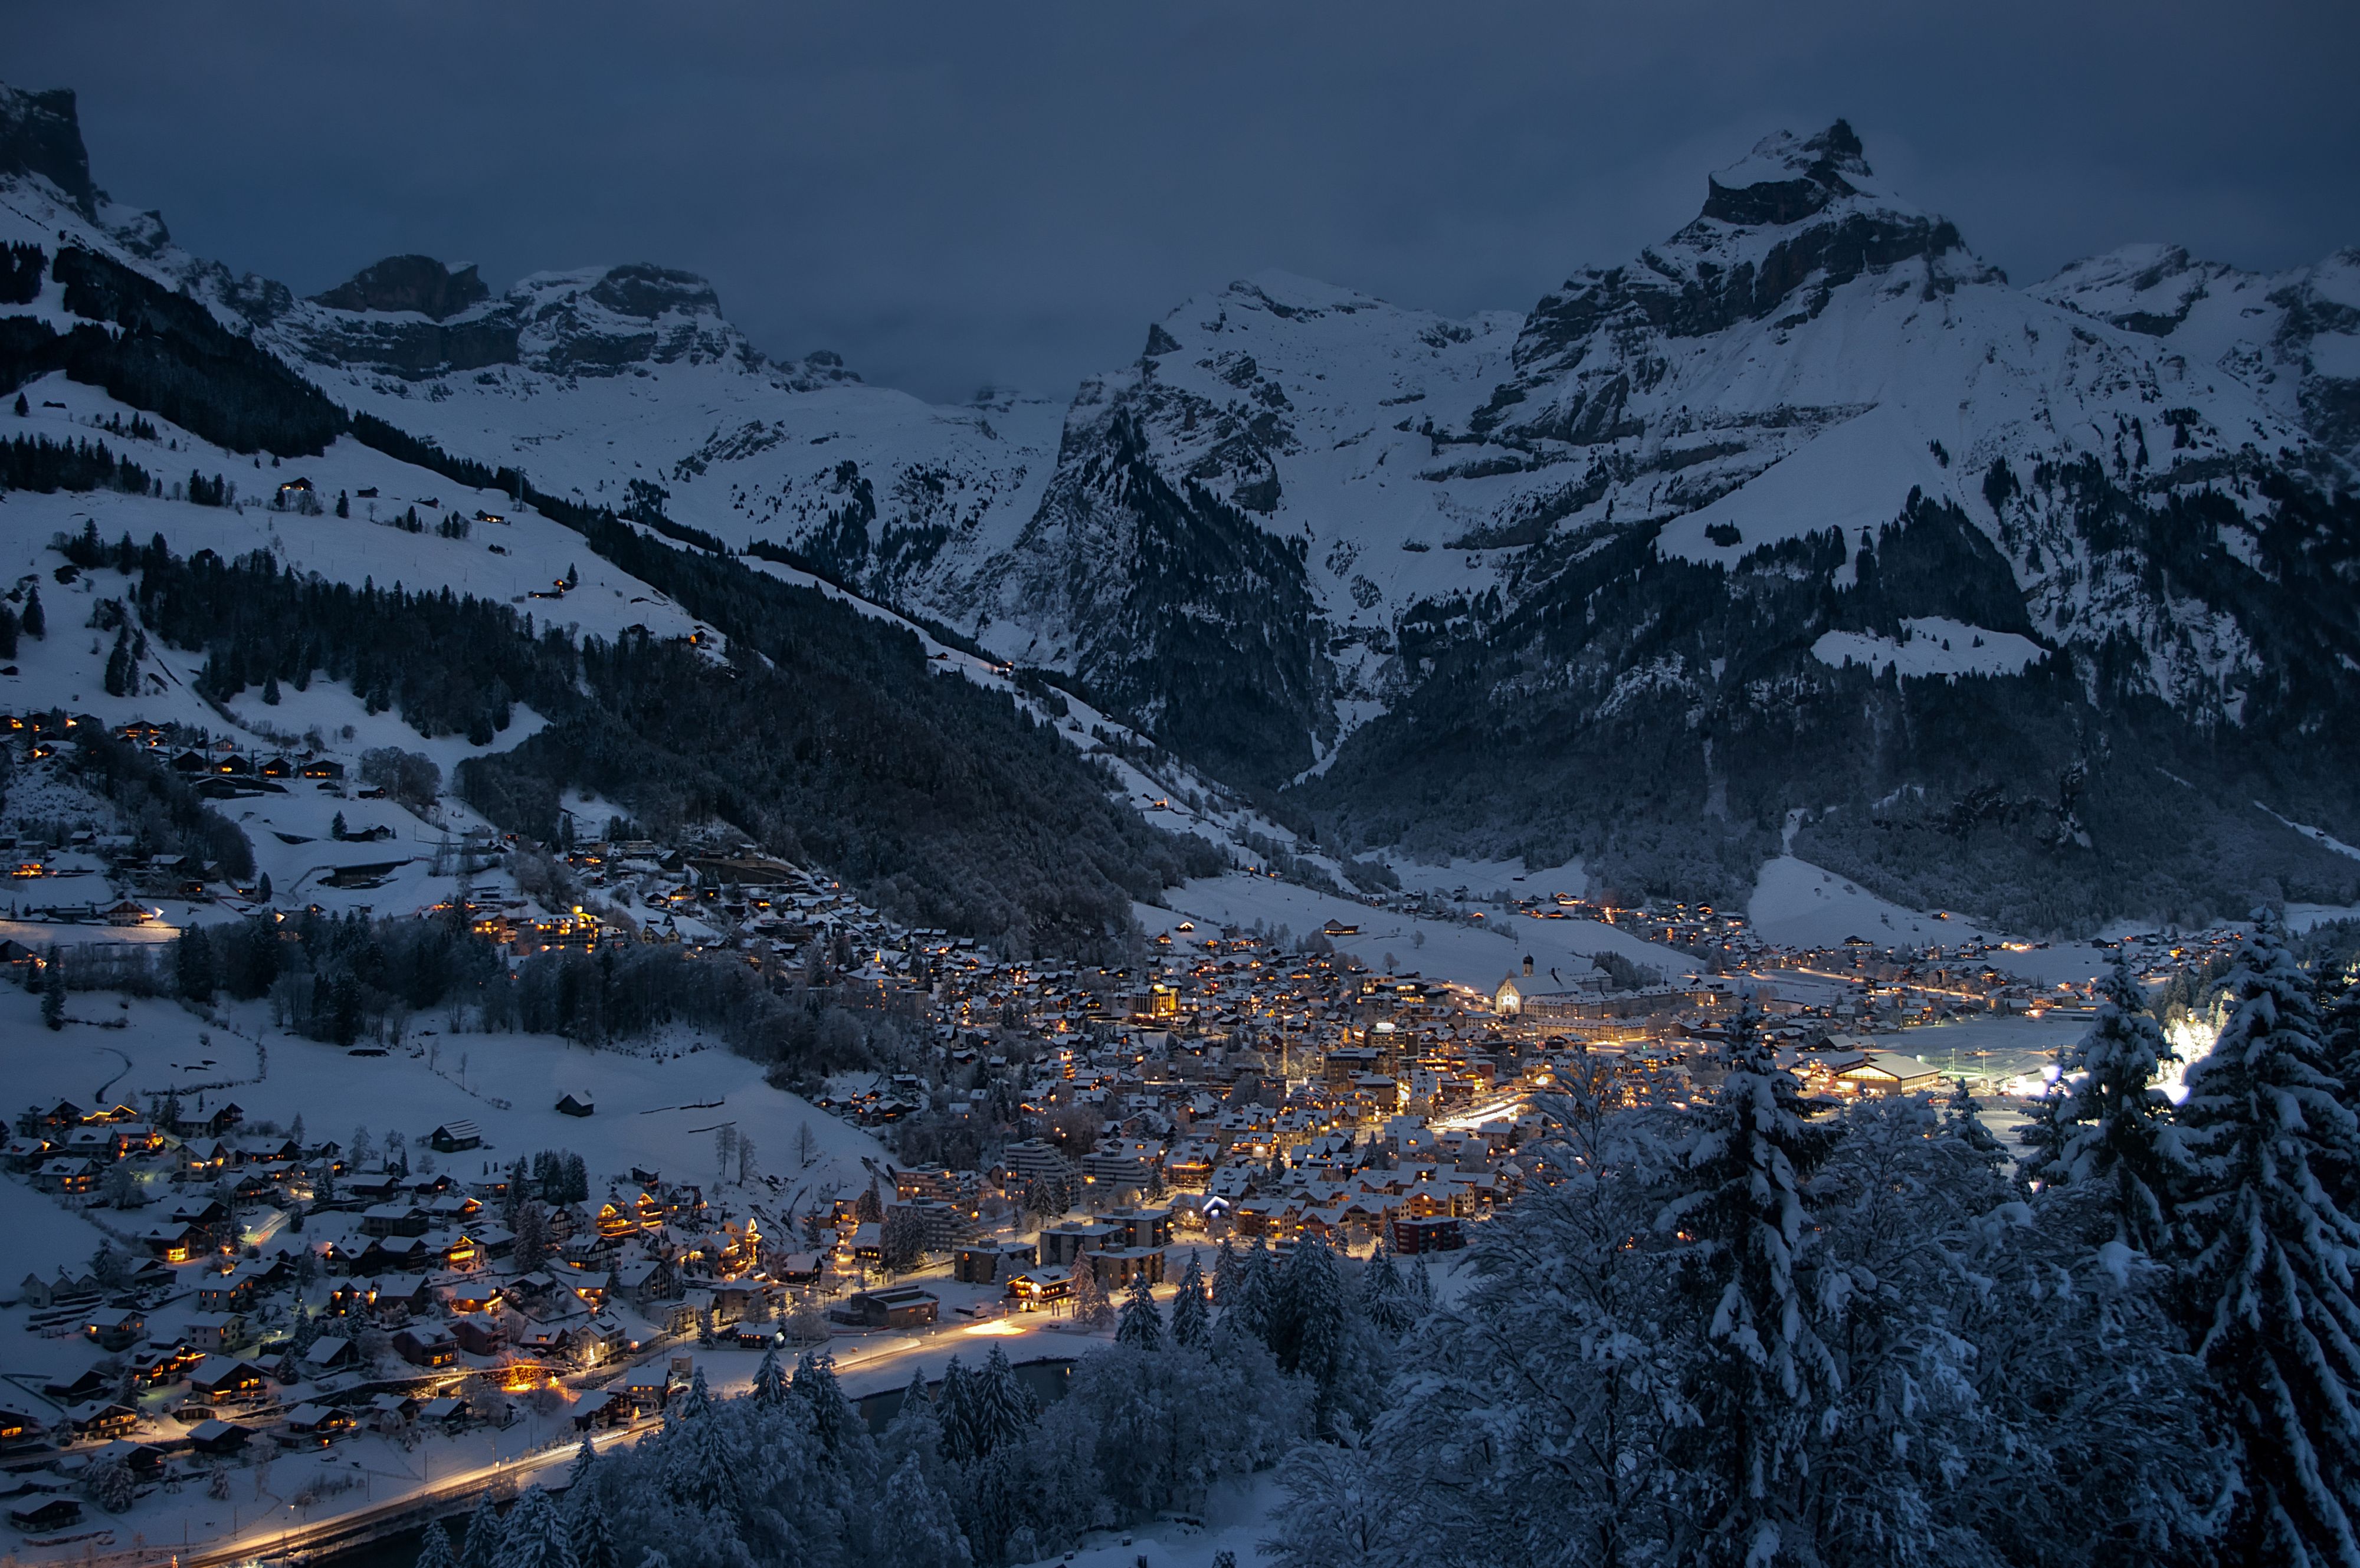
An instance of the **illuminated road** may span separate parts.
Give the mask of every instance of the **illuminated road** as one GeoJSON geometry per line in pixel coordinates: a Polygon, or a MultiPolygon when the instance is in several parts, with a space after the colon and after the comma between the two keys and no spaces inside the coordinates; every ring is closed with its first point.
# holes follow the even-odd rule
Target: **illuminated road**
{"type": "MultiPolygon", "coordinates": [[[[108,1565],[178,1563],[183,1568],[221,1568],[353,1545],[379,1532],[422,1521],[490,1488],[505,1492],[530,1484],[532,1478],[569,1465],[579,1449],[580,1436],[568,1433],[541,1448],[416,1483],[396,1496],[333,1515],[285,1525],[247,1525],[234,1534],[177,1551],[165,1546],[97,1554],[108,1565]]],[[[1028,1313],[978,1323],[941,1324],[930,1330],[851,1344],[836,1364],[838,1377],[849,1380],[930,1353],[955,1353],[961,1340],[1008,1341],[1041,1337],[1055,1318],[1028,1313]]],[[[600,1452],[632,1443],[661,1423],[651,1416],[632,1424],[590,1434],[600,1452]]],[[[713,1384],[716,1394],[738,1391],[749,1385],[756,1360],[748,1355],[744,1377],[729,1377],[713,1384]]],[[[1058,1350],[1076,1355],[1094,1342],[1087,1335],[1045,1334],[1058,1350]]],[[[661,1364],[675,1351],[668,1348],[632,1366],[661,1364]]],[[[49,1562],[81,1561],[77,1549],[70,1549],[49,1562]]],[[[37,1561],[31,1553],[19,1552],[20,1561],[37,1561]]]]}

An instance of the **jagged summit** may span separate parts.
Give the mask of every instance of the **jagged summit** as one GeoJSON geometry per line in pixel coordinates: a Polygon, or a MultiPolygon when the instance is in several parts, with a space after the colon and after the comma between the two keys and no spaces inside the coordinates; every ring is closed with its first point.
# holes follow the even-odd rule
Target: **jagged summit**
{"type": "Polygon", "coordinates": [[[1709,192],[1701,216],[1737,225],[1788,224],[1811,216],[1838,198],[1867,193],[1873,173],[1864,158],[1863,144],[1846,121],[1839,118],[1826,130],[1805,140],[1785,130],[1760,140],[1746,158],[1709,177],[1709,192]]]}
{"type": "Polygon", "coordinates": [[[86,216],[94,216],[100,194],[92,180],[87,152],[79,127],[75,93],[70,89],[25,91],[0,84],[0,177],[32,175],[45,179],[86,216]]]}
{"type": "Polygon", "coordinates": [[[311,297],[314,302],[332,309],[358,312],[413,312],[440,322],[490,298],[473,264],[453,268],[432,257],[416,254],[389,256],[364,269],[342,285],[311,297]]]}

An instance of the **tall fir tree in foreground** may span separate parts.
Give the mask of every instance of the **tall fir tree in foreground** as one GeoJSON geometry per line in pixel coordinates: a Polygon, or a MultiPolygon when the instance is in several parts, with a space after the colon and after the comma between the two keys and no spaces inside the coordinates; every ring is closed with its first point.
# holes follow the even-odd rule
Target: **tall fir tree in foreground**
{"type": "Polygon", "coordinates": [[[2228,988],[2234,1011],[2211,1053],[2191,1070],[2180,1117],[2196,1169],[2181,1205],[2189,1248],[2182,1281],[2191,1327],[2242,1450],[2244,1485],[2231,1534],[2237,1560],[2298,1568],[2355,1568],[2360,1563],[2355,1523],[2360,1507],[2360,1311],[2353,1301],[2352,1262],[2360,1253],[2360,1231],[2322,1180],[2360,1148],[2360,1124],[2339,1097],[2342,1087],[2327,1071],[2311,985],[2287,947],[2279,921],[2265,910],[2228,988]]]}
{"type": "Polygon", "coordinates": [[[1815,1232],[1802,1190],[1833,1150],[1835,1130],[1811,1124],[1794,1076],[1782,1069],[1751,1007],[1732,1023],[1723,1081],[1686,1154],[1686,1187],[1656,1223],[1688,1239],[1679,1264],[1683,1288],[1708,1319],[1705,1352],[1691,1374],[1688,1396],[1698,1421],[1681,1441],[1684,1557],[1699,1563],[1763,1564],[1810,1557],[1811,1527],[1805,1520],[1809,1435],[1840,1382],[1836,1363],[1816,1330],[1821,1313],[1803,1278],[1815,1232]]]}
{"type": "Polygon", "coordinates": [[[2186,1179],[2189,1163],[2169,1102],[2154,1083],[2166,1062],[2177,1060],[2126,965],[2119,958],[2101,985],[2097,1022],[2060,1063],[2064,1077],[2084,1075],[2053,1104],[2055,1159],[2040,1174],[2046,1181],[2106,1184],[2118,1241],[2149,1253],[2159,1250],[2170,1229],[2172,1193],[2186,1179]]]}
{"type": "Polygon", "coordinates": [[[538,1486],[526,1488],[519,1497],[505,1525],[497,1563],[499,1568],[575,1568],[569,1530],[552,1497],[538,1486]]]}
{"type": "Polygon", "coordinates": [[[421,1531],[415,1568],[456,1568],[458,1560],[451,1544],[448,1534],[439,1521],[430,1521],[421,1531]]]}
{"type": "MultiPolygon", "coordinates": [[[[2360,1103],[2360,985],[2352,967],[2336,967],[2319,976],[2317,1000],[2322,1018],[2324,1070],[2343,1086],[2343,1101],[2348,1107],[2360,1103]]],[[[2335,1160],[2331,1169],[2319,1172],[2345,1214],[2360,1220],[2360,1150],[2351,1150],[2335,1160]]]]}
{"type": "Polygon", "coordinates": [[[491,1494],[487,1489],[480,1497],[464,1530],[458,1554],[461,1568],[497,1568],[503,1536],[503,1523],[491,1494]]]}

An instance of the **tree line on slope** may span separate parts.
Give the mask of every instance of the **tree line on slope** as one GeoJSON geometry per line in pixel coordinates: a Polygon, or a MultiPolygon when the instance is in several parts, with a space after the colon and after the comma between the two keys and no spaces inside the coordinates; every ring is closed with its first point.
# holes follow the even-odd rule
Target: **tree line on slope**
{"type": "Polygon", "coordinates": [[[1742,898],[1797,806],[1816,813],[1797,850],[1915,907],[1972,909],[2018,930],[2086,930],[2113,919],[2234,917],[2268,896],[2336,903],[2360,895],[2360,871],[2252,807],[2257,798],[2301,821],[2333,825],[2360,813],[2350,709],[2360,701],[2360,617],[2333,591],[2360,557],[2360,498],[2259,479],[2272,509],[2254,544],[2267,572],[2240,565],[2230,545],[2247,535],[2224,497],[2175,498],[2155,507],[2079,469],[2040,477],[2090,542],[2092,578],[2143,577],[2142,591],[2191,599],[2251,629],[2267,667],[2230,712],[2183,712],[2153,689],[2151,653],[2126,632],[2043,656],[2020,673],[1902,679],[1897,666],[1830,668],[1812,649],[1831,630],[1895,638],[1914,617],[1948,617],[2040,640],[2009,562],[1960,509],[1915,496],[1899,519],[1853,548],[1834,529],[1757,547],[1730,567],[1662,554],[1652,525],[1553,537],[1521,562],[1522,593],[1503,604],[1489,594],[1422,605],[1402,619],[1399,656],[1413,682],[1398,702],[1346,740],[1331,768],[1288,790],[1342,844],[1511,855],[1553,865],[1577,855],[1624,898],[1742,898]]]}
{"type": "Polygon", "coordinates": [[[470,930],[461,910],[447,908],[426,919],[378,919],[311,911],[185,926],[171,942],[137,950],[115,945],[53,952],[45,979],[60,990],[108,989],[210,1004],[219,998],[268,1002],[275,1024],[300,1037],[341,1046],[402,1040],[413,1017],[436,1010],[452,1034],[547,1033],[597,1046],[640,1039],[674,1025],[706,1029],[739,1054],[764,1064],[774,1085],[797,1091],[813,1090],[829,1073],[895,1063],[918,1031],[913,1023],[878,1003],[872,987],[836,985],[823,964],[799,971],[757,971],[735,958],[700,956],[676,944],[608,942],[594,953],[565,949],[510,960],[490,939],[470,930]]]}
{"type": "Polygon", "coordinates": [[[498,824],[550,843],[562,834],[561,792],[583,789],[622,803],[647,830],[664,836],[725,821],[777,855],[825,865],[889,913],[985,937],[1012,953],[1118,953],[1131,943],[1130,902],[1222,866],[1212,845],[1151,828],[1109,796],[1109,779],[1003,694],[934,670],[907,629],[729,563],[672,550],[619,525],[602,550],[730,634],[727,659],[635,628],[609,640],[540,626],[505,604],[452,593],[333,583],[287,572],[265,552],[226,562],[207,550],[182,561],[158,538],[142,550],[119,541],[109,559],[139,575],[133,601],[152,637],[206,657],[199,689],[223,702],[253,686],[304,688],[316,675],[350,683],[370,712],[397,711],[419,731],[491,745],[521,702],[551,722],[523,746],[461,765],[461,793],[498,824]]]}

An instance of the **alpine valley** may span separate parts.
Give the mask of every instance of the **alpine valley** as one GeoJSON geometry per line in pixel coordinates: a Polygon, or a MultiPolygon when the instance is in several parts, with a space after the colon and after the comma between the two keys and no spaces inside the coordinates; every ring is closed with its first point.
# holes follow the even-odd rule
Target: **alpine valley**
{"type": "MultiPolygon", "coordinates": [[[[774,362],[732,327],[703,279],[649,262],[532,275],[497,295],[468,267],[394,256],[312,299],[195,256],[93,184],[69,93],[0,95],[0,241],[19,247],[0,324],[0,387],[77,383],[229,453],[293,465],[358,450],[509,497],[775,661],[747,585],[821,581],[1011,670],[1043,717],[1081,703],[1100,735],[1140,735],[1344,869],[1353,855],[1582,862],[1606,896],[1740,898],[1780,845],[1910,906],[1959,908],[2034,932],[2242,912],[2261,898],[2360,902],[2360,251],[2268,277],[2147,245],[2081,261],[2027,289],[1978,258],[1955,225],[1890,191],[1849,125],[1770,138],[1707,180],[1695,220],[1626,262],[1580,267],[1529,310],[1458,321],[1274,272],[1186,300],[1145,329],[1139,355],[1057,401],[994,391],[950,408],[866,384],[833,354],[774,362]]],[[[659,812],[672,780],[534,742],[469,783],[471,801],[511,827],[593,775],[634,811],[659,812]]],[[[890,883],[925,870],[837,840],[735,773],[736,746],[696,747],[704,808],[890,883]]],[[[1109,884],[1139,896],[1203,866],[1170,835],[1095,818],[1059,763],[1029,763],[1109,884]]],[[[941,740],[989,755],[1005,740],[979,728],[941,740]]]]}

